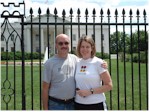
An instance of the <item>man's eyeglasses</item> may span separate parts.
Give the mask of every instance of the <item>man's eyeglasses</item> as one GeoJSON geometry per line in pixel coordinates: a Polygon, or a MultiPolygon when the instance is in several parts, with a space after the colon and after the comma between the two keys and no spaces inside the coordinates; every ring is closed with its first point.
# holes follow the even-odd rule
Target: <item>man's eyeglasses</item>
{"type": "Polygon", "coordinates": [[[68,42],[58,42],[58,45],[62,46],[63,44],[68,45],[70,43],[68,42]]]}

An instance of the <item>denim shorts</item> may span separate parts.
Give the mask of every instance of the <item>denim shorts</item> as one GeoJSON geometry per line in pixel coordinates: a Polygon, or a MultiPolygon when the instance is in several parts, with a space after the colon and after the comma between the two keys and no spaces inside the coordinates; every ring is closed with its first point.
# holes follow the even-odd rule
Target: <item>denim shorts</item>
{"type": "Polygon", "coordinates": [[[49,99],[48,104],[48,110],[74,110],[74,101],[73,101],[69,103],[62,103],[53,101],[49,99]]]}

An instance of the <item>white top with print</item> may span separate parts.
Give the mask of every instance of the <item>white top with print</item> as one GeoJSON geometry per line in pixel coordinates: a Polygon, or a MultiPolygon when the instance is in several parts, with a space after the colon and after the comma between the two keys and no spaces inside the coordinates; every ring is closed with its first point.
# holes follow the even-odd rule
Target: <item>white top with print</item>
{"type": "MultiPolygon", "coordinates": [[[[91,90],[89,89],[93,88],[96,88],[102,86],[102,82],[100,78],[100,74],[101,74],[107,70],[103,68],[102,69],[101,65],[103,62],[103,60],[96,57],[88,59],[87,60],[81,59],[77,63],[77,68],[75,76],[76,84],[76,88],[83,89],[91,90]]],[[[102,102],[106,100],[104,93],[100,93],[102,94],[93,94],[86,97],[82,97],[77,94],[76,95],[75,102],[82,104],[93,104],[102,102]]]]}

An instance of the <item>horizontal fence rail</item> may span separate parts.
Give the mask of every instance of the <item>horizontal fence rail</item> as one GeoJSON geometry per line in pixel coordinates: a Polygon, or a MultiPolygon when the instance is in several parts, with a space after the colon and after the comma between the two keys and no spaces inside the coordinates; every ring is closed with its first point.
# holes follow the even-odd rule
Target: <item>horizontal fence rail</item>
{"type": "Polygon", "coordinates": [[[51,14],[49,8],[43,16],[41,8],[37,10],[38,14],[37,17],[32,16],[34,15],[32,7],[29,11],[30,15],[25,20],[25,4],[24,2],[17,5],[13,3],[8,3],[8,5],[1,3],[4,8],[12,5],[19,8],[23,4],[24,11],[22,14],[19,10],[15,10],[12,14],[7,10],[2,11],[1,18],[5,19],[1,25],[1,52],[1,63],[2,67],[1,72],[1,106],[2,110],[42,110],[42,99],[41,95],[42,85],[41,87],[42,79],[42,73],[44,61],[52,56],[56,53],[55,44],[55,36],[61,33],[64,33],[70,36],[71,40],[70,53],[75,53],[76,48],[79,38],[83,35],[87,35],[91,36],[94,40],[96,44],[97,50],[96,56],[105,60],[108,62],[108,66],[113,82],[113,90],[106,93],[106,100],[109,110],[148,110],[148,67],[148,27],[146,10],[143,10],[142,15],[140,15],[140,12],[137,8],[135,17],[132,10],[128,11],[129,16],[127,18],[125,9],[122,10],[122,14],[119,16],[117,8],[114,13],[114,16],[110,16],[112,12],[108,9],[106,15],[102,9],[98,12],[94,9],[92,10],[92,14],[90,17],[88,9],[85,10],[84,20],[80,18],[82,17],[80,9],[77,10],[77,15],[73,13],[72,7],[69,12],[69,19],[66,15],[66,11],[64,9],[62,12],[62,16],[60,17],[58,16],[58,12],[56,8],[54,10],[54,14],[51,14]],[[10,21],[15,18],[20,19],[20,22],[12,23],[10,21]],[[18,13],[18,15],[14,14],[18,13]]]}

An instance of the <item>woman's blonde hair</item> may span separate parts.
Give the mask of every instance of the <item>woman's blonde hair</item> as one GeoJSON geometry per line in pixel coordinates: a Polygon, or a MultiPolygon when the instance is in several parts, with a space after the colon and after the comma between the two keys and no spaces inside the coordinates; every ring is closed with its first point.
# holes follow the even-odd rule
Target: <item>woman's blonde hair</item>
{"type": "Polygon", "coordinates": [[[90,44],[92,49],[91,53],[91,57],[92,59],[95,55],[96,51],[95,42],[94,41],[91,37],[87,36],[83,36],[85,37],[81,37],[78,42],[77,49],[77,56],[80,58],[82,58],[82,56],[80,52],[81,43],[84,41],[90,44]]]}

